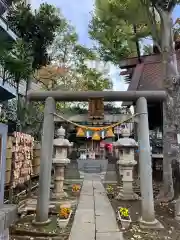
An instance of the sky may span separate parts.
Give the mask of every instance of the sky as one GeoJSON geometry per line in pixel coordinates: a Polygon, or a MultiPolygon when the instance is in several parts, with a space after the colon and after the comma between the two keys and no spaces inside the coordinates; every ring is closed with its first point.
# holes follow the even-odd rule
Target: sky
{"type": "MultiPolygon", "coordinates": [[[[32,5],[33,8],[38,8],[41,3],[46,2],[50,4],[52,4],[61,9],[61,10],[63,14],[75,27],[79,36],[79,42],[84,45],[88,47],[92,47],[92,41],[89,39],[88,34],[88,26],[90,19],[91,21],[91,16],[90,12],[92,12],[93,8],[94,0],[45,0],[47,1],[41,0],[29,0],[32,5]]],[[[114,90],[119,90],[123,91],[127,89],[127,84],[124,83],[123,79],[124,78],[119,75],[120,73],[120,69],[112,65],[108,65],[109,74],[113,82],[114,87],[114,90]]],[[[173,18],[175,19],[179,17],[180,17],[180,6],[175,9],[175,10],[173,14],[173,18]]]]}

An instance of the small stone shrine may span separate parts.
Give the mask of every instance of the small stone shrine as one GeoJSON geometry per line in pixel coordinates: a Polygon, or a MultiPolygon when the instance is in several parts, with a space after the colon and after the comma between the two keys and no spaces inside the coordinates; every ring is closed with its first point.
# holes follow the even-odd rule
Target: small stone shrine
{"type": "Polygon", "coordinates": [[[79,178],[80,180],[80,174],[78,168],[77,155],[78,155],[76,150],[72,150],[68,157],[70,160],[70,164],[68,164],[65,168],[65,179],[67,180],[74,179],[72,180],[76,179],[78,180],[79,178]]]}
{"type": "Polygon", "coordinates": [[[138,146],[137,142],[133,139],[129,138],[130,134],[130,130],[126,128],[122,130],[122,134],[123,138],[121,138],[116,142],[114,143],[115,149],[116,147],[119,151],[119,161],[118,159],[117,163],[119,166],[119,172],[122,177],[123,186],[116,198],[116,199],[127,200],[133,200],[138,199],[138,197],[133,191],[133,170],[134,166],[138,163],[134,160],[134,151],[138,146]]]}
{"type": "Polygon", "coordinates": [[[53,159],[53,163],[55,172],[54,179],[54,187],[52,197],[54,199],[60,199],[67,196],[67,194],[68,193],[64,192],[64,170],[66,165],[70,163],[70,161],[67,157],[67,152],[68,148],[72,147],[74,143],[70,143],[68,139],[64,139],[65,135],[65,129],[61,128],[57,130],[57,134],[58,138],[54,139],[54,142],[53,142],[55,150],[55,156],[53,159]]]}

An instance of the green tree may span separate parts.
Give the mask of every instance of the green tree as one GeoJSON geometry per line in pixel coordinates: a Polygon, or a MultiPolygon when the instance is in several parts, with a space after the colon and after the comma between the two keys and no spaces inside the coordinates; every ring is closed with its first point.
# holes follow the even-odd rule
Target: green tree
{"type": "MultiPolygon", "coordinates": [[[[38,10],[32,11],[30,5],[26,5],[23,1],[18,1],[15,6],[11,7],[8,13],[7,18],[8,22],[10,26],[14,30],[18,37],[22,39],[29,47],[31,51],[32,59],[32,67],[34,71],[48,64],[50,60],[48,56],[48,51],[47,53],[48,48],[54,40],[56,29],[60,26],[61,22],[61,16],[59,11],[53,6],[46,3],[41,4],[38,10]]],[[[32,79],[29,79],[27,88],[30,89],[32,79]]]]}
{"type": "Polygon", "coordinates": [[[28,108],[25,108],[25,100],[24,98],[20,98],[19,103],[19,109],[20,113],[19,118],[17,123],[17,121],[17,99],[13,99],[9,100],[7,105],[6,108],[6,116],[8,120],[8,121],[16,123],[16,130],[19,131],[32,135],[35,139],[36,140],[40,141],[41,139],[43,116],[44,104],[39,102],[32,102],[28,104],[28,108]]]}
{"type": "MultiPolygon", "coordinates": [[[[31,77],[33,72],[32,63],[31,49],[21,40],[16,41],[11,47],[11,49],[5,47],[0,50],[0,63],[4,73],[3,77],[3,81],[5,82],[11,79],[15,84],[16,86],[16,91],[17,99],[16,104],[17,102],[16,113],[16,120],[18,124],[19,129],[17,130],[21,130],[21,124],[19,123],[23,123],[20,120],[22,115],[21,98],[19,92],[19,88],[22,81],[27,83],[31,77]]],[[[24,103],[23,107],[24,109],[28,107],[24,103]]]]}
{"type": "Polygon", "coordinates": [[[64,69],[64,73],[59,78],[58,84],[57,88],[67,90],[71,90],[75,91],[80,90],[101,90],[108,89],[112,86],[111,81],[100,72],[97,69],[88,67],[87,62],[94,61],[98,60],[96,53],[91,49],[86,48],[78,43],[78,36],[74,28],[64,19],[64,22],[62,19],[62,24],[56,33],[56,36],[52,45],[49,50],[50,57],[53,63],[60,67],[62,69],[64,69]]]}
{"type": "Polygon", "coordinates": [[[179,95],[180,91],[179,86],[179,82],[180,78],[177,66],[177,61],[174,46],[174,39],[178,35],[172,20],[172,13],[175,7],[180,2],[177,0],[135,0],[137,1],[131,0],[116,0],[106,1],[96,0],[96,11],[90,26],[90,33],[91,37],[99,42],[99,51],[104,60],[110,56],[110,60],[116,64],[123,58],[130,56],[134,53],[134,47],[133,43],[138,43],[145,38],[151,37],[154,43],[157,47],[162,57],[163,75],[163,84],[167,94],[167,99],[163,105],[163,119],[164,121],[163,126],[164,138],[163,136],[164,145],[163,149],[164,153],[163,168],[164,181],[163,196],[168,199],[172,199],[174,194],[173,192],[172,175],[171,163],[173,159],[179,160],[179,153],[176,154],[176,157],[173,157],[173,138],[176,139],[177,133],[180,133],[180,106],[179,95]],[[109,33],[109,29],[111,30],[111,34],[109,33]],[[115,43],[112,47],[111,43],[115,43]]]}
{"type": "Polygon", "coordinates": [[[19,37],[31,47],[33,59],[33,69],[37,69],[45,65],[49,62],[47,50],[50,45],[53,41],[55,36],[56,29],[61,25],[61,19],[60,14],[55,7],[46,3],[41,4],[38,10],[32,11],[30,5],[26,5],[24,1],[16,3],[15,7],[11,7],[7,17],[8,22],[17,35],[19,37]]]}
{"type": "Polygon", "coordinates": [[[19,131],[25,131],[25,126],[27,127],[26,131],[29,131],[29,125],[28,121],[31,121],[31,127],[38,126],[33,120],[35,116],[38,116],[38,112],[40,105],[32,103],[27,104],[27,102],[19,96],[19,86],[22,81],[26,82],[26,91],[31,88],[32,77],[34,72],[38,69],[48,64],[49,62],[48,51],[47,53],[48,48],[54,39],[56,29],[60,26],[61,22],[61,17],[60,13],[56,8],[51,5],[46,4],[41,4],[39,9],[35,11],[36,12],[31,11],[30,5],[26,6],[23,1],[19,1],[15,3],[15,7],[11,7],[7,17],[8,22],[10,26],[15,32],[20,39],[15,43],[11,46],[1,47],[0,62],[3,68],[3,78],[4,82],[10,78],[14,80],[16,84],[17,94],[18,98],[17,99],[16,118],[17,124],[19,131]],[[35,114],[35,109],[37,111],[35,114]]]}
{"type": "Polygon", "coordinates": [[[89,33],[92,39],[96,40],[98,43],[97,49],[100,54],[101,58],[105,61],[110,61],[117,65],[119,64],[120,59],[128,57],[132,57],[137,56],[137,42],[150,35],[149,27],[143,22],[146,17],[142,8],[139,8],[139,0],[135,1],[120,1],[96,0],[95,9],[95,13],[89,25],[89,33]],[[136,17],[133,15],[136,11],[136,17]]]}

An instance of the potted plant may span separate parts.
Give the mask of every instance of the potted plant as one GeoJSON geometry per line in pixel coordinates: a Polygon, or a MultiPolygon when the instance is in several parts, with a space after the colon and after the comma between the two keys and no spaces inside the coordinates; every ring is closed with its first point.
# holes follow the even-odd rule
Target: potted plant
{"type": "Polygon", "coordinates": [[[119,207],[117,211],[117,216],[119,221],[121,221],[122,229],[128,229],[130,225],[131,221],[131,218],[129,214],[129,210],[127,208],[119,207]]]}
{"type": "Polygon", "coordinates": [[[110,199],[112,199],[114,196],[114,190],[112,186],[108,185],[108,187],[106,189],[107,194],[110,199]]]}
{"type": "Polygon", "coordinates": [[[59,213],[58,214],[57,223],[60,228],[65,228],[67,225],[70,219],[72,212],[71,208],[64,207],[60,207],[59,213]]]}
{"type": "Polygon", "coordinates": [[[74,184],[72,187],[72,191],[73,195],[78,196],[79,196],[81,187],[80,185],[74,184]]]}

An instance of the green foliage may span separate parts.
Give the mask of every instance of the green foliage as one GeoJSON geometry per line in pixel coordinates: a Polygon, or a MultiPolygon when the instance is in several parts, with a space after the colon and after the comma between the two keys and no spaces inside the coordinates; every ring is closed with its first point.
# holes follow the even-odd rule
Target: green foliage
{"type": "Polygon", "coordinates": [[[6,115],[8,120],[15,122],[16,122],[17,126],[17,130],[31,135],[35,137],[36,140],[40,140],[41,136],[42,126],[43,120],[43,116],[44,104],[42,103],[36,102],[32,102],[27,105],[26,106],[25,99],[20,97],[17,101],[17,99],[13,99],[9,101],[8,100],[8,105],[6,111],[6,115]]]}
{"type": "Polygon", "coordinates": [[[61,67],[65,69],[65,73],[60,77],[59,76],[58,86],[60,86],[55,89],[68,90],[101,90],[112,88],[112,84],[110,80],[104,76],[102,72],[98,71],[97,69],[88,67],[88,63],[92,61],[99,61],[99,60],[95,51],[79,44],[78,42],[78,38],[77,34],[75,30],[66,20],[62,18],[61,21],[61,26],[59,27],[52,45],[49,50],[50,57],[54,63],[61,67]]]}
{"type": "MultiPolygon", "coordinates": [[[[56,85],[56,89],[67,90],[104,90],[112,87],[111,81],[95,68],[89,68],[86,62],[98,60],[96,53],[91,49],[86,48],[78,43],[78,36],[75,30],[60,13],[53,6],[46,4],[41,4],[40,8],[33,13],[29,5],[27,6],[23,3],[18,2],[15,9],[11,7],[8,17],[9,23],[21,40],[14,44],[9,51],[4,51],[0,60],[4,68],[15,80],[17,84],[17,90],[21,80],[24,80],[28,83],[36,69],[40,69],[50,63],[59,66],[65,69],[65,74],[59,74],[56,85]]],[[[23,131],[33,135],[38,138],[41,131],[42,121],[43,105],[39,103],[32,103],[26,104],[25,100],[19,97],[16,103],[16,116],[15,121],[17,121],[19,131],[23,131]]],[[[70,104],[61,103],[57,103],[57,108],[60,112],[65,108],[69,108],[70,104]]]]}
{"type": "MultiPolygon", "coordinates": [[[[126,28],[125,23],[124,26],[122,24],[116,25],[115,20],[111,22],[111,19],[105,20],[98,17],[94,16],[89,26],[89,33],[92,39],[97,41],[98,43],[98,47],[97,49],[102,59],[107,62],[112,62],[116,64],[118,64],[120,59],[127,57],[130,55],[134,56],[135,48],[131,49],[128,45],[127,41],[127,37],[123,32],[123,31],[122,27],[126,28]]],[[[132,29],[127,27],[127,31],[130,35],[132,33],[132,29]]]]}
{"type": "Polygon", "coordinates": [[[83,78],[84,78],[83,82],[84,86],[84,90],[89,90],[100,91],[105,89],[109,89],[112,88],[112,82],[107,78],[101,75],[103,74],[101,73],[95,69],[90,68],[86,67],[84,67],[83,78]]]}
{"type": "Polygon", "coordinates": [[[19,117],[18,122],[19,126],[18,127],[20,130],[21,131],[31,135],[35,137],[36,140],[40,140],[41,138],[43,119],[43,114],[44,106],[42,103],[36,102],[32,102],[27,105],[25,103],[25,99],[21,99],[19,109],[20,113],[18,115],[19,117]]]}
{"type": "MultiPolygon", "coordinates": [[[[161,50],[161,45],[162,39],[161,35],[162,23],[162,18],[161,14],[164,9],[167,13],[168,11],[172,11],[176,4],[179,4],[179,1],[172,0],[168,1],[142,0],[96,0],[95,5],[95,9],[92,20],[89,27],[89,31],[91,38],[98,42],[98,50],[102,58],[106,61],[110,61],[118,65],[119,61],[128,57],[137,56],[136,42],[140,42],[146,38],[151,38],[158,48],[161,50]],[[169,2],[169,5],[166,3],[169,2]]],[[[146,48],[145,50],[147,51],[151,50],[146,48]]]]}
{"type": "Polygon", "coordinates": [[[24,40],[28,44],[32,51],[33,61],[32,65],[33,69],[37,69],[41,67],[46,65],[49,61],[47,51],[48,46],[51,44],[55,36],[56,29],[60,26],[61,22],[57,9],[53,6],[46,3],[41,4],[39,9],[33,13],[31,10],[30,5],[25,6],[25,3],[17,1],[19,2],[15,4],[15,8],[11,7],[7,17],[10,27],[12,27],[18,36],[24,40]]]}
{"type": "Polygon", "coordinates": [[[3,42],[0,42],[0,64],[4,71],[4,73],[8,72],[8,77],[7,79],[5,73],[4,76],[3,80],[4,82],[8,80],[8,78],[10,78],[14,80],[17,86],[17,93],[18,91],[18,87],[21,80],[28,81],[33,71],[32,66],[32,62],[31,49],[21,40],[16,41],[11,47],[8,44],[4,45],[3,42]]]}
{"type": "Polygon", "coordinates": [[[150,34],[149,30],[147,26],[144,22],[145,15],[140,10],[138,1],[134,1],[130,0],[129,1],[121,0],[107,1],[109,0],[100,1],[102,0],[96,0],[96,9],[91,22],[89,26],[89,33],[92,39],[96,40],[98,43],[98,50],[102,59],[106,61],[110,61],[118,65],[120,60],[129,57],[133,57],[137,55],[136,42],[146,37],[150,34]],[[134,27],[136,23],[136,34],[134,27]],[[133,14],[136,13],[136,16],[133,14]]]}

